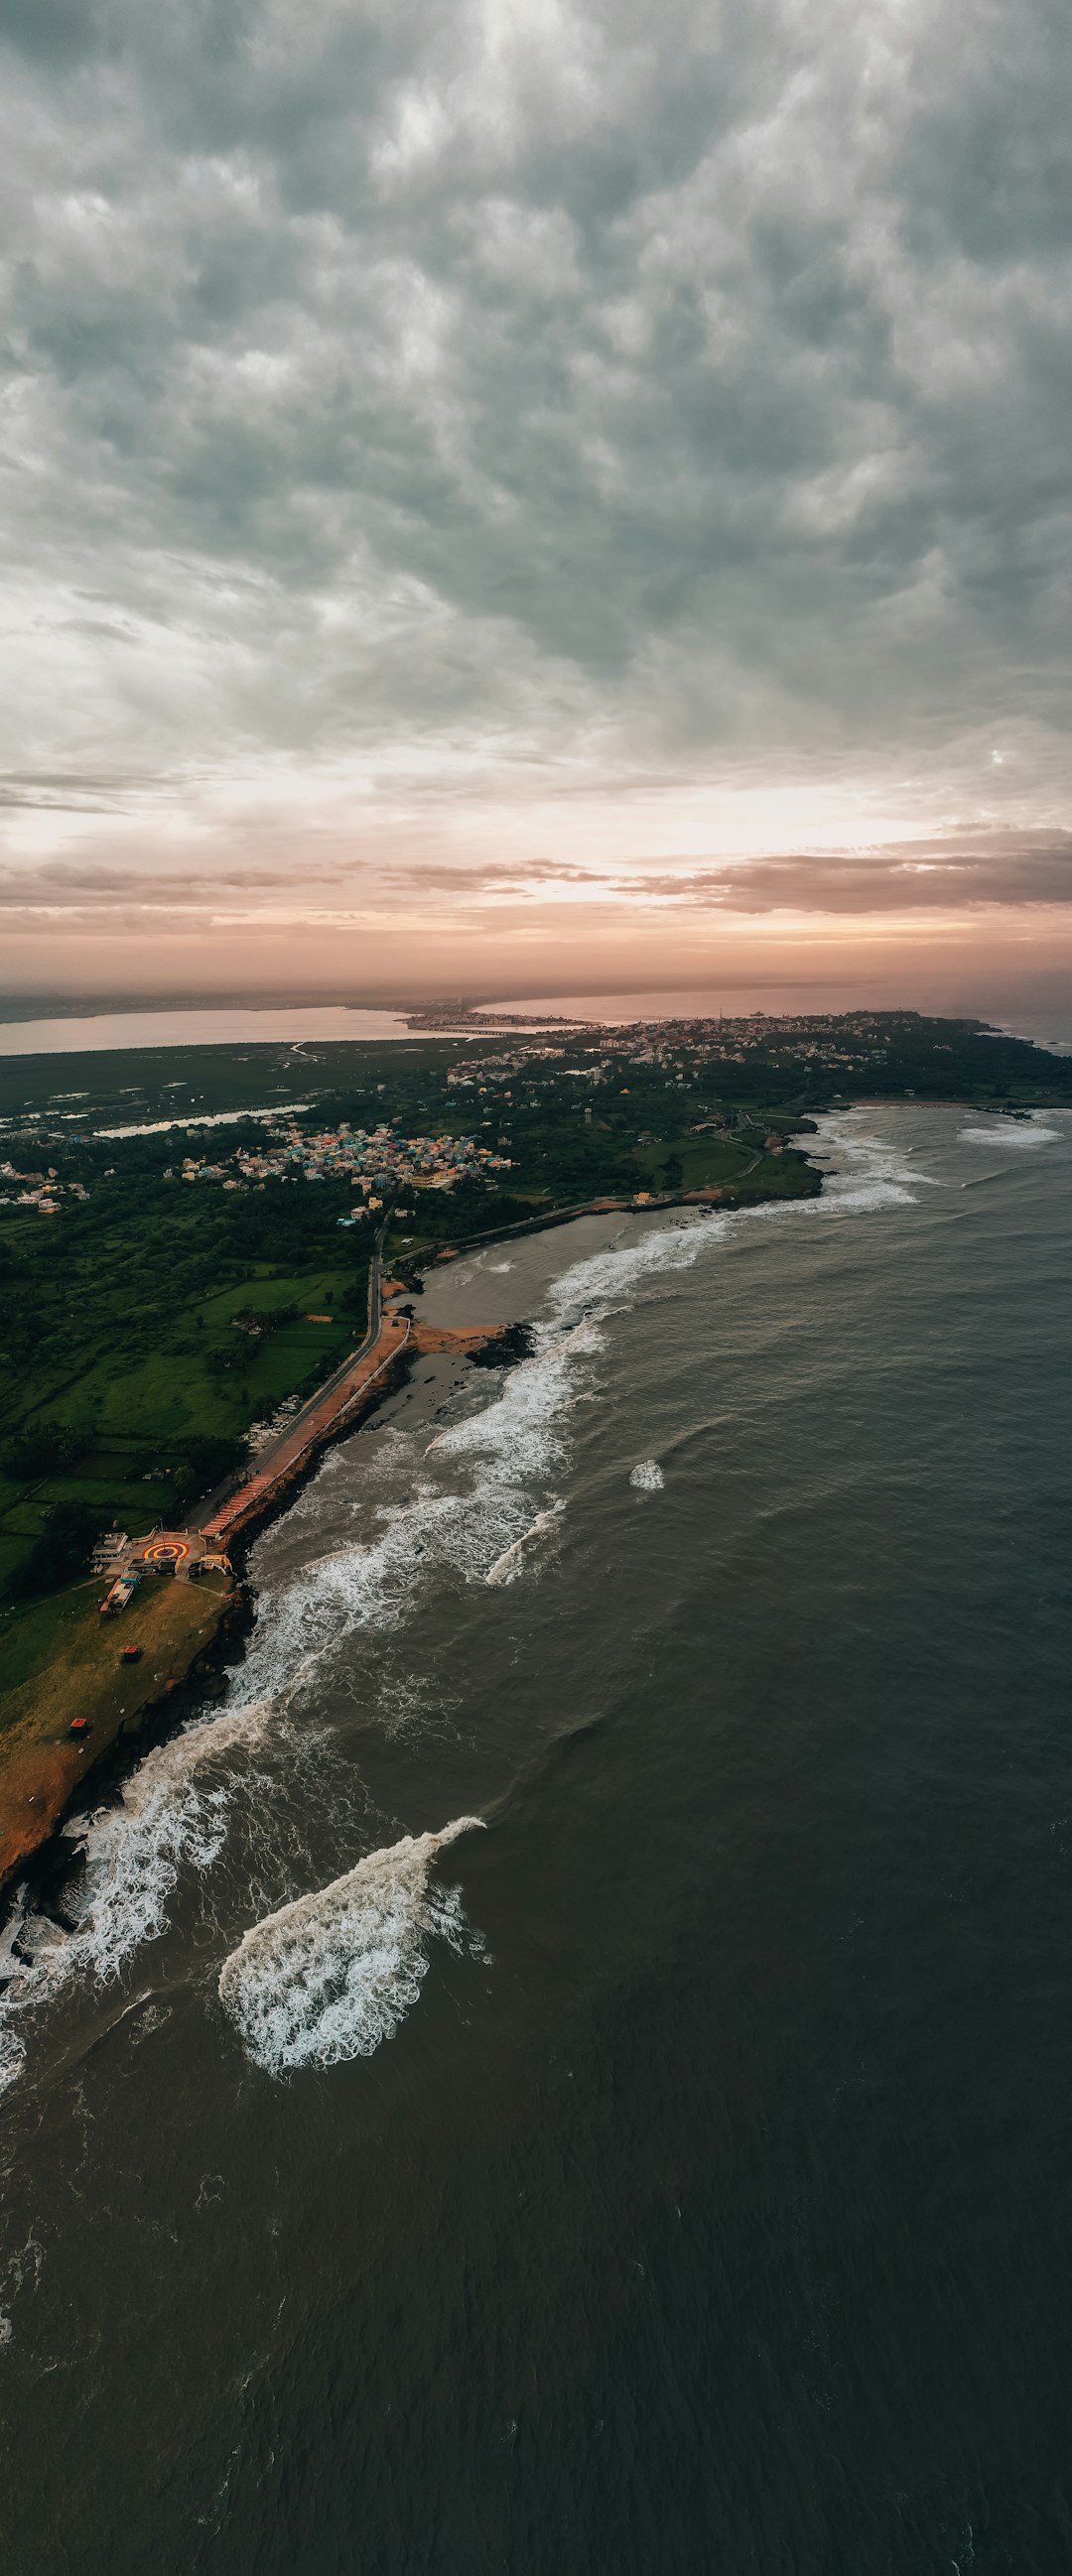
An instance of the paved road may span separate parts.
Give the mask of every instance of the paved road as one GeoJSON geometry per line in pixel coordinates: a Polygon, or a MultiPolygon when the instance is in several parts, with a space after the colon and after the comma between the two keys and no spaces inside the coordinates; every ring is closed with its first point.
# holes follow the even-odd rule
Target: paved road
{"type": "MultiPolygon", "coordinates": [[[[219,1526],[227,1505],[248,1494],[251,1484],[261,1491],[274,1465],[284,1454],[293,1457],[297,1437],[375,1346],[382,1327],[382,1256],[387,1223],[385,1219],[374,1241],[369,1280],[368,1327],[363,1342],[346,1357],[287,1424],[270,1446],[259,1454],[252,1474],[236,1484],[230,1480],[202,1503],[198,1526],[203,1530],[219,1526]]],[[[550,1210],[514,1225],[490,1229],[488,1234],[467,1238],[459,1252],[511,1235],[536,1231],[583,1214],[634,1211],[636,1199],[612,1199],[550,1210]]],[[[731,1187],[754,1169],[763,1156],[761,1147],[738,1175],[731,1176],[725,1185],[731,1187]]],[[[648,1202],[653,1211],[660,1205],[684,1203],[677,1197],[656,1195],[648,1202]]]]}
{"type": "Polygon", "coordinates": [[[382,1319],[378,1339],[350,1364],[339,1384],[337,1372],[330,1391],[321,1389],[317,1398],[276,1442],[244,1482],[202,1526],[205,1536],[222,1540],[224,1544],[260,1514],[311,1460],[318,1450],[351,1417],[354,1401],[365,1395],[409,1341],[411,1328],[408,1318],[388,1316],[382,1319]]]}
{"type": "MultiPolygon", "coordinates": [[[[382,1258],[386,1219],[375,1239],[369,1273],[368,1326],[362,1343],[347,1355],[338,1367],[290,1420],[271,1445],[258,1456],[254,1472],[258,1480],[283,1448],[375,1345],[382,1323],[382,1258]]],[[[228,1478],[201,1503],[197,1526],[203,1528],[219,1519],[225,1505],[244,1489],[248,1477],[228,1478]]]]}
{"type": "MultiPolygon", "coordinates": [[[[501,1224],[478,1234],[468,1236],[454,1249],[458,1258],[488,1243],[496,1243],[509,1237],[543,1231],[578,1217],[594,1214],[603,1215],[616,1212],[645,1213],[691,1203],[688,1194],[682,1193],[652,1193],[642,1205],[635,1194],[628,1197],[606,1197],[545,1209],[526,1219],[505,1225],[501,1224]]],[[[758,1166],[765,1149],[761,1146],[739,1172],[728,1174],[718,1188],[732,1189],[758,1166]]]]}
{"type": "MultiPolygon", "coordinates": [[[[371,1350],[378,1336],[382,1319],[382,1256],[385,1225],[381,1227],[374,1244],[369,1277],[368,1325],[365,1337],[359,1347],[348,1354],[339,1366],[289,1422],[285,1433],[280,1434],[280,1443],[302,1424],[342,1382],[358,1362],[371,1350]]],[[[257,1461],[258,1469],[270,1462],[272,1452],[269,1448],[257,1461]]]]}

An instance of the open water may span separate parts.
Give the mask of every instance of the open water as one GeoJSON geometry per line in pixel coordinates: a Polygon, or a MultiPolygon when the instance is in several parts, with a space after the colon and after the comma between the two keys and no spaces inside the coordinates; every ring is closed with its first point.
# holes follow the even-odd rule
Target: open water
{"type": "Polygon", "coordinates": [[[223,1708],[146,1758],[114,1801],[75,1830],[62,1922],[30,1913],[3,2002],[0,2547],[7,2576],[536,2576],[1035,2576],[1072,2565],[1072,1771],[1067,1604],[1072,1425],[1067,1348],[1072,1122],[905,1107],[827,1120],[823,1202],[729,1218],[697,1212],[584,1222],[467,1257],[429,1285],[430,1320],[534,1319],[534,1356],[505,1374],[429,1360],[379,1421],[338,1451],[254,1551],[258,1621],[223,1708]]]}
{"type": "Polygon", "coordinates": [[[364,1042],[413,1038],[406,1019],[398,1013],[330,1005],[285,1006],[221,1005],[104,1013],[75,1013],[58,1018],[0,1021],[0,1056],[48,1055],[245,1042],[256,1044],[285,1042],[297,1048],[322,1039],[364,1042]]]}

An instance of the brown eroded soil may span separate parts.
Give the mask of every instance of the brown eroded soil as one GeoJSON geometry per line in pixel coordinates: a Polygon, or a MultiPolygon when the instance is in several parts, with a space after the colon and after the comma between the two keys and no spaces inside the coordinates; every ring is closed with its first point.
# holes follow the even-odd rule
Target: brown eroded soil
{"type": "Polygon", "coordinates": [[[462,1356],[500,1337],[504,1328],[500,1326],[485,1326],[469,1328],[434,1327],[417,1321],[412,1328],[411,1345],[419,1354],[457,1353],[462,1356]]]}
{"type": "Polygon", "coordinates": [[[410,1321],[406,1314],[385,1313],[375,1345],[327,1390],[322,1398],[308,1405],[289,1431],[281,1436],[255,1471],[203,1526],[206,1537],[224,1545],[248,1530],[301,1476],[317,1453],[333,1438],[352,1428],[368,1408],[392,1363],[407,1351],[423,1354],[451,1352],[463,1355],[495,1338],[500,1327],[445,1330],[410,1321]]]}
{"type": "Polygon", "coordinates": [[[86,1606],[60,1651],[41,1670],[0,1696],[0,1882],[47,1838],[80,1781],[112,1742],[135,1726],[146,1709],[183,1681],[196,1655],[213,1640],[234,1587],[224,1575],[207,1575],[196,1585],[166,1576],[147,1578],[125,1612],[103,1620],[99,1611],[102,1584],[86,1585],[86,1606]],[[123,1646],[140,1644],[141,1660],[129,1666],[120,1662],[123,1646]],[[85,1736],[71,1737],[70,1722],[77,1714],[90,1720],[85,1736]]]}
{"type": "MultiPolygon", "coordinates": [[[[85,1585],[86,1606],[49,1662],[0,1698],[0,1885],[52,1832],[79,1783],[115,1738],[135,1727],[144,1711],[176,1688],[215,1633],[235,1586],[226,1574],[206,1574],[196,1584],[167,1574],[146,1576],[127,1610],[103,1620],[98,1606],[108,1580],[85,1585]],[[120,1663],[121,1649],[132,1642],[142,1646],[141,1660],[131,1666],[120,1663]],[[90,1720],[85,1736],[71,1737],[70,1720],[80,1714],[90,1720]]],[[[246,1483],[206,1522],[203,1537],[220,1544],[252,1527],[297,1481],[320,1449],[360,1419],[392,1364],[406,1351],[466,1355],[497,1337],[500,1327],[438,1328],[386,1314],[374,1346],[301,1414],[246,1483]]]]}

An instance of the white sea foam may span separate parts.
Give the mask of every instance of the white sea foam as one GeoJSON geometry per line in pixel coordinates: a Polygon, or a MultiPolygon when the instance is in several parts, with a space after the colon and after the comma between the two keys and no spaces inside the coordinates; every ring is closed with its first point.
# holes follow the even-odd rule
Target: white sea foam
{"type": "Polygon", "coordinates": [[[195,1724],[149,1753],[124,1785],[119,1803],[91,1818],[85,1830],[84,1873],[78,1891],[64,1902],[75,1926],[68,1933],[45,1917],[26,1915],[13,1922],[0,1969],[11,1978],[0,1998],[0,2091],[18,2075],[25,2053],[18,2023],[78,1974],[100,1985],[118,1974],[129,1955],[164,1929],[168,1900],[184,1863],[205,1870],[222,1849],[235,1782],[234,1756],[254,1742],[268,1711],[252,1702],[240,1711],[195,1724]],[[230,1766],[230,1776],[207,1782],[198,1776],[213,1760],[230,1766]],[[49,1933],[45,1941],[34,1937],[38,1924],[49,1933]]]}
{"type": "Polygon", "coordinates": [[[485,1578],[489,1585],[497,1586],[510,1582],[519,1570],[522,1555],[529,1542],[553,1527],[565,1508],[564,1503],[557,1499],[533,1521],[532,1525],[507,1547],[491,1566],[485,1578]]]}
{"type": "Polygon", "coordinates": [[[26,2058],[26,2046],[6,2013],[0,2021],[0,2095],[17,2082],[23,2071],[26,2058]]]}
{"type": "Polygon", "coordinates": [[[728,1235],[732,1220],[722,1213],[705,1214],[645,1233],[637,1241],[609,1248],[572,1265],[551,1285],[550,1298],[553,1319],[560,1329],[572,1317],[590,1315],[595,1308],[606,1314],[614,1311],[659,1273],[692,1267],[704,1251],[728,1235]]]}
{"type": "Polygon", "coordinates": [[[886,1139],[861,1135],[849,1115],[823,1120],[824,1142],[845,1154],[847,1168],[827,1182],[822,1198],[739,1213],[691,1212],[575,1263],[552,1284],[533,1355],[508,1372],[485,1402],[421,1449],[412,1437],[362,1458],[363,1476],[390,1475],[415,1453],[421,1462],[408,1500],[383,1504],[377,1535],[365,1545],[346,1542],[312,1558],[327,1496],[344,1471],[339,1452],[287,1516],[307,1522],[311,1549],[297,1572],[269,1584],[227,1714],[196,1724],[145,1757],[115,1805],[91,1820],[86,1837],[86,1869],[75,1930],[18,1967],[0,2001],[0,2085],[17,2073],[21,2057],[20,2018],[77,1974],[98,1981],[117,1974],[133,1951],[160,1934],[181,1871],[208,1872],[222,1850],[232,1806],[249,1807],[250,1750],[265,1736],[286,1739],[288,1711],[322,1657],[336,1655],[354,1630],[398,1628],[427,1577],[500,1585],[537,1566],[538,1551],[525,1552],[556,1509],[545,1496],[567,1460],[569,1417],[590,1386],[603,1343],[600,1322],[658,1289],[661,1275],[690,1267],[743,1224],[806,1215],[855,1213],[911,1201],[922,1178],[886,1139]]]}
{"type": "MultiPolygon", "coordinates": [[[[78,1973],[99,1981],[117,1974],[132,1952],[161,1933],[180,1870],[208,1871],[223,1847],[230,1806],[240,1796],[250,1749],[282,1716],[318,1663],[356,1629],[398,1627],[428,1574],[501,1584],[523,1569],[526,1544],[551,1524],[556,1507],[539,1503],[539,1488],[564,1460],[568,1417],[602,1347],[598,1316],[620,1306],[661,1269],[690,1265],[725,1222],[707,1217],[694,1224],[647,1234],[640,1242],[575,1265],[555,1285],[534,1355],[507,1374],[495,1398],[428,1444],[412,1496],[381,1507],[382,1529],[371,1543],[333,1548],[266,1595],[244,1667],[233,1683],[235,1702],[224,1716],[195,1725],[148,1755],[125,1785],[120,1802],[91,1821],[86,1838],[86,1865],[76,1929],[20,1965],[0,2002],[0,2081],[17,2073],[22,2054],[15,2021],[78,1973]]],[[[295,1507],[317,1527],[315,1487],[295,1507]]]]}
{"type": "Polygon", "coordinates": [[[1061,1131],[1038,1123],[1007,1120],[1003,1118],[984,1128],[964,1128],[958,1131],[958,1142],[991,1147],[1033,1148],[1054,1141],[1062,1141],[1061,1131]]]}
{"type": "Polygon", "coordinates": [[[629,1478],[630,1486],[641,1491],[650,1492],[662,1490],[666,1482],[663,1471],[656,1459],[650,1459],[634,1465],[629,1478]]]}
{"type": "MultiPolygon", "coordinates": [[[[534,1354],[506,1374],[495,1397],[436,1435],[424,1448],[415,1489],[407,1500],[382,1506],[378,1536],[357,1546],[349,1540],[306,1562],[265,1598],[239,1687],[256,1699],[268,1698],[304,1666],[307,1671],[356,1631],[398,1626],[429,1575],[480,1582],[510,1580],[540,1512],[539,1489],[565,1462],[570,1415],[603,1346],[599,1320],[627,1302],[658,1272],[687,1266],[726,1231],[726,1219],[716,1215],[650,1233],[634,1243],[573,1265],[550,1290],[550,1316],[536,1328],[534,1354]]],[[[315,1518],[315,1485],[304,1497],[304,1509],[315,1518]]]]}
{"type": "Polygon", "coordinates": [[[480,1818],[460,1817],[437,1833],[403,1837],[397,1844],[372,1852],[346,1875],[280,1909],[252,1928],[223,1965],[218,1993],[252,2060],[276,2075],[305,2066],[325,2067],[370,2054],[394,2033],[418,1996],[428,1965],[428,1940],[438,1935],[456,1949],[482,1946],[467,1929],[458,1888],[439,1888],[429,1877],[436,1853],[463,1833],[481,1828],[480,1818]]]}
{"type": "Polygon", "coordinates": [[[504,1552],[531,1530],[542,1487],[565,1459],[568,1416],[603,1342],[592,1319],[572,1328],[545,1331],[535,1355],[508,1373],[494,1399],[438,1435],[424,1448],[414,1490],[407,1500],[381,1506],[379,1534],[361,1545],[346,1541],[307,1561],[266,1595],[238,1688],[256,1699],[269,1698],[288,1682],[295,1688],[322,1656],[338,1654],[347,1636],[370,1628],[381,1632],[399,1626],[428,1577],[483,1583],[504,1552]]]}
{"type": "Polygon", "coordinates": [[[910,1161],[910,1150],[895,1139],[869,1133],[858,1127],[853,1113],[827,1113],[818,1121],[823,1151],[831,1150],[846,1156],[845,1167],[827,1173],[820,1197],[783,1204],[772,1202],[749,1213],[755,1217],[769,1219],[794,1213],[825,1217],[869,1213],[885,1207],[914,1204],[919,1187],[941,1186],[910,1161]]]}

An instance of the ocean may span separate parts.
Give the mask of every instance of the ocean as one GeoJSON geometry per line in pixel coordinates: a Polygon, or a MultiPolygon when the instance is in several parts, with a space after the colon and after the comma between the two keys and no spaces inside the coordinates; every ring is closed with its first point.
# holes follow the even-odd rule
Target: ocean
{"type": "Polygon", "coordinates": [[[1055,1111],[1023,1123],[909,1104],[824,1118],[822,1200],[731,1215],[694,1210],[588,1219],[466,1256],[428,1280],[429,1322],[531,1321],[532,1356],[505,1372],[430,1358],[255,1544],[256,1621],[223,1703],[153,1752],[69,1831],[69,1875],[20,1925],[0,2006],[0,2392],[4,2571],[19,2576],[719,2576],[1049,2576],[1072,2560],[1072,2074],[1072,1751],[1068,1683],[1072,1116],[1055,1111]]]}

